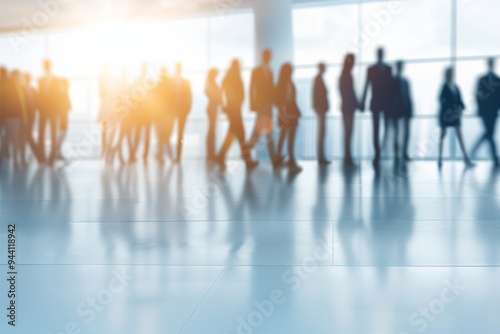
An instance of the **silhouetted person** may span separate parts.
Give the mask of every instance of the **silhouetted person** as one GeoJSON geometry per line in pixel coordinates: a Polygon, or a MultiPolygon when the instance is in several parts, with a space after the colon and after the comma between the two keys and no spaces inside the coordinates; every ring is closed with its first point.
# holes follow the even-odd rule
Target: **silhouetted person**
{"type": "MultiPolygon", "coordinates": [[[[399,60],[396,64],[396,71],[393,83],[393,90],[392,88],[393,95],[394,111],[396,114],[397,119],[403,120],[403,135],[402,156],[405,161],[409,161],[410,159],[408,152],[410,133],[410,121],[413,115],[413,106],[409,81],[402,75],[404,68],[404,62],[399,60]]],[[[395,150],[396,158],[399,153],[396,147],[395,150]]],[[[396,146],[397,144],[398,136],[396,131],[396,146]]],[[[399,126],[396,122],[395,127],[399,126]]]]}
{"type": "Polygon", "coordinates": [[[62,153],[62,147],[66,137],[68,129],[68,114],[71,109],[71,104],[69,94],[69,84],[67,79],[58,79],[60,87],[57,101],[56,116],[56,120],[58,124],[57,142],[56,153],[56,159],[65,160],[65,159],[62,153]]]}
{"type": "Polygon", "coordinates": [[[8,147],[7,132],[6,115],[8,111],[9,105],[9,95],[8,88],[10,84],[10,76],[8,71],[5,67],[1,67],[0,70],[0,141],[1,139],[0,148],[0,162],[3,162],[4,159],[7,158],[9,151],[8,147]]]}
{"type": "Polygon", "coordinates": [[[146,64],[143,64],[141,74],[135,83],[136,87],[134,88],[140,87],[144,94],[135,97],[136,106],[132,111],[133,118],[132,122],[133,136],[133,148],[130,160],[133,163],[136,159],[136,154],[143,134],[144,132],[144,139],[143,162],[146,163],[149,155],[150,139],[152,120],[152,92],[154,85],[151,79],[148,75],[148,68],[146,64]]]}
{"type": "Polygon", "coordinates": [[[160,71],[160,77],[157,86],[155,87],[154,96],[156,113],[155,120],[158,144],[157,159],[162,164],[164,160],[163,158],[165,149],[170,159],[173,160],[173,156],[172,149],[170,145],[170,139],[175,117],[173,108],[174,94],[172,79],[168,74],[166,68],[162,68],[160,71]]]}
{"type": "Polygon", "coordinates": [[[272,55],[270,49],[263,50],[261,64],[252,71],[249,96],[250,102],[250,110],[257,113],[256,123],[250,140],[248,146],[253,148],[262,134],[266,136],[269,154],[274,167],[277,167],[281,162],[280,158],[276,156],[273,138],[273,107],[275,100],[275,91],[273,73],[270,67],[270,63],[272,55]]]}
{"type": "Polygon", "coordinates": [[[467,154],[464,144],[461,131],[461,117],[465,106],[462,99],[460,91],[454,80],[454,71],[451,67],[446,69],[445,74],[445,83],[444,83],[439,96],[440,105],[439,120],[441,131],[439,143],[439,152],[438,165],[441,169],[442,163],[442,158],[443,144],[446,133],[446,129],[449,127],[453,127],[455,129],[457,136],[463,155],[466,166],[470,167],[474,166],[467,154]]]}
{"type": "Polygon", "coordinates": [[[128,145],[130,154],[132,154],[133,148],[133,143],[132,132],[135,110],[128,100],[128,96],[132,95],[132,89],[130,84],[128,81],[128,73],[125,67],[121,71],[121,76],[117,84],[115,92],[115,101],[112,108],[114,126],[118,128],[118,135],[115,142],[111,137],[111,145],[108,141],[107,148],[107,152],[106,161],[110,164],[114,163],[114,158],[117,152],[122,165],[125,161],[123,154],[123,145],[126,140],[128,145]]]}
{"type": "MultiPolygon", "coordinates": [[[[373,129],[373,142],[375,153],[373,164],[377,166],[380,159],[380,144],[379,140],[380,114],[390,108],[390,91],[392,80],[392,72],[391,67],[384,63],[384,50],[380,47],[377,51],[377,63],[369,68],[367,74],[367,78],[364,89],[362,100],[362,109],[365,109],[365,105],[368,89],[371,85],[372,98],[371,96],[370,110],[372,111],[373,129]]],[[[387,118],[385,118],[385,122],[388,122],[387,118]]]]}
{"type": "Polygon", "coordinates": [[[38,103],[40,115],[38,134],[38,142],[41,161],[46,161],[50,164],[54,163],[57,153],[57,100],[59,96],[60,85],[57,77],[52,74],[52,65],[49,60],[45,60],[43,64],[45,74],[38,81],[38,103]],[[51,150],[48,159],[45,154],[45,132],[47,125],[50,125],[51,150]]]}
{"type": "Polygon", "coordinates": [[[215,68],[211,68],[208,73],[205,88],[205,94],[208,100],[207,112],[209,129],[208,130],[206,147],[207,151],[207,161],[211,161],[215,160],[216,156],[216,123],[219,109],[221,105],[221,88],[217,85],[216,79],[219,71],[215,68]]]}
{"type": "Polygon", "coordinates": [[[110,69],[109,65],[105,65],[98,79],[99,96],[100,100],[100,104],[97,121],[102,124],[101,131],[101,155],[105,156],[107,152],[107,146],[109,143],[108,133],[109,131],[112,114],[112,110],[116,97],[116,81],[113,76],[110,69]]]}
{"type": "Polygon", "coordinates": [[[173,80],[175,94],[174,105],[175,113],[177,121],[177,135],[178,133],[177,144],[176,157],[175,161],[180,162],[182,154],[183,141],[184,135],[184,131],[187,117],[191,109],[192,103],[192,95],[190,82],[186,79],[182,77],[182,66],[179,62],[176,66],[176,71],[173,80]]]}
{"type": "Polygon", "coordinates": [[[326,164],[331,163],[326,159],[324,146],[326,130],[326,114],[329,110],[329,106],[328,91],[323,78],[326,68],[325,63],[320,63],[318,66],[318,73],[314,80],[313,91],[313,108],[316,113],[318,122],[318,162],[321,164],[326,164]]]}
{"type": "Polygon", "coordinates": [[[276,104],[279,111],[278,118],[278,122],[280,129],[280,134],[278,144],[278,155],[281,155],[283,144],[286,137],[288,146],[288,164],[291,169],[297,171],[302,169],[297,163],[295,158],[294,149],[295,140],[298,123],[301,114],[296,101],[296,89],[292,79],[293,68],[291,64],[287,63],[281,67],[278,83],[276,89],[276,104]]]}
{"type": "Polygon", "coordinates": [[[500,108],[500,78],[494,73],[495,61],[492,57],[491,59],[488,59],[488,73],[479,79],[476,91],[476,98],[479,116],[483,124],[484,130],[484,134],[479,139],[472,150],[471,157],[475,156],[481,144],[486,140],[489,144],[492,158],[496,167],[500,166],[495,140],[495,133],[496,123],[498,116],[498,112],[500,108]]]}
{"type": "Polygon", "coordinates": [[[347,54],[345,57],[342,71],[339,82],[339,87],[341,98],[341,107],[344,129],[344,164],[350,166],[354,165],[351,150],[351,143],[354,121],[354,114],[357,109],[362,109],[362,108],[358,101],[354,88],[353,78],[351,73],[355,63],[355,56],[352,54],[347,54]]]}
{"type": "Polygon", "coordinates": [[[27,164],[24,153],[25,149],[25,134],[28,122],[28,113],[20,74],[18,70],[13,70],[11,76],[11,78],[7,87],[7,107],[3,116],[6,126],[6,140],[11,149],[12,158],[16,169],[21,166],[26,168],[27,164]]]}
{"type": "Polygon", "coordinates": [[[223,80],[222,87],[222,94],[224,103],[223,108],[224,113],[227,115],[229,122],[229,129],[216,160],[224,169],[225,165],[225,161],[226,155],[234,139],[236,138],[240,145],[242,157],[245,162],[247,169],[252,169],[256,167],[258,163],[250,159],[250,150],[245,143],[245,132],[241,113],[244,99],[244,86],[242,81],[240,64],[238,60],[233,60],[227,73],[223,80]]]}
{"type": "Polygon", "coordinates": [[[34,155],[38,162],[40,162],[39,148],[33,137],[33,132],[35,123],[36,123],[38,111],[37,98],[37,90],[33,86],[31,80],[31,76],[28,72],[24,76],[23,89],[24,87],[24,94],[26,102],[26,106],[28,113],[28,122],[26,130],[26,142],[30,147],[34,155]]]}

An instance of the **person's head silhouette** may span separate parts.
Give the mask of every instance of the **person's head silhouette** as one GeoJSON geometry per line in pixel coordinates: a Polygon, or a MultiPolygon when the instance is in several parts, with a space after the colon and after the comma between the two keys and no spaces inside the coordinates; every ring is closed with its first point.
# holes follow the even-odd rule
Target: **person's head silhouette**
{"type": "Polygon", "coordinates": [[[24,76],[24,82],[27,86],[28,85],[31,83],[31,75],[29,73],[25,73],[24,76]]]}
{"type": "Polygon", "coordinates": [[[355,57],[354,54],[350,53],[347,53],[344,59],[343,70],[345,73],[349,72],[353,69],[355,61],[355,57]]]}
{"type": "Polygon", "coordinates": [[[404,69],[404,62],[402,61],[398,61],[396,64],[396,75],[400,76],[402,73],[404,69]]]}
{"type": "Polygon", "coordinates": [[[45,61],[44,59],[43,66],[44,70],[46,74],[50,74],[52,69],[52,64],[50,60],[46,59],[45,61]]]}
{"type": "Polygon", "coordinates": [[[266,65],[269,65],[270,62],[272,57],[272,53],[270,49],[265,49],[262,53],[262,63],[266,65]]]}
{"type": "Polygon", "coordinates": [[[238,59],[233,59],[235,60],[232,60],[230,68],[231,68],[231,70],[239,72],[240,70],[240,63],[238,59]]]}
{"type": "Polygon", "coordinates": [[[326,67],[325,63],[321,62],[318,65],[318,70],[320,75],[323,75],[326,71],[326,67]]]}
{"type": "Polygon", "coordinates": [[[177,77],[181,77],[182,71],[182,65],[179,61],[179,63],[176,63],[175,70],[175,71],[177,77]]]}
{"type": "Polygon", "coordinates": [[[493,72],[495,67],[495,59],[493,58],[489,58],[487,61],[488,66],[488,70],[491,72],[493,72]]]}
{"type": "Polygon", "coordinates": [[[215,82],[216,78],[217,78],[218,72],[217,68],[211,68],[208,72],[207,77],[207,81],[210,82],[215,82]]]}
{"type": "Polygon", "coordinates": [[[454,82],[454,71],[453,67],[448,67],[445,71],[445,82],[449,84],[454,82]]]}
{"type": "Polygon", "coordinates": [[[290,63],[286,63],[284,64],[283,64],[280,70],[279,81],[279,83],[284,84],[291,81],[291,80],[293,69],[292,65],[290,63]]]}
{"type": "Polygon", "coordinates": [[[384,49],[381,47],[377,49],[377,62],[379,63],[383,63],[384,59],[385,53],[384,49]]]}

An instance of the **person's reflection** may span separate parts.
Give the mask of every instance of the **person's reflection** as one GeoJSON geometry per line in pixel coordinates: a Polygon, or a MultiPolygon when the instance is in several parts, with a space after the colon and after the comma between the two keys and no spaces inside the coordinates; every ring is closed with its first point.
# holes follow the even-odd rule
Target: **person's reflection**
{"type": "Polygon", "coordinates": [[[387,265],[407,265],[406,250],[407,244],[413,231],[415,211],[413,206],[410,182],[408,170],[406,165],[401,166],[396,165],[391,169],[381,169],[375,171],[372,187],[371,214],[370,218],[371,230],[369,237],[370,252],[372,255],[371,263],[377,265],[379,278],[382,282],[386,280],[387,270],[387,265]]]}
{"type": "Polygon", "coordinates": [[[357,265],[357,259],[354,244],[354,239],[356,238],[356,234],[364,234],[362,216],[357,205],[359,203],[361,194],[356,195],[355,187],[359,187],[359,184],[354,181],[358,179],[359,171],[358,167],[346,165],[345,164],[342,170],[343,184],[342,202],[339,210],[338,221],[336,225],[337,230],[337,234],[340,239],[340,245],[342,248],[346,263],[357,265]]]}
{"type": "Polygon", "coordinates": [[[484,246],[485,257],[482,263],[483,264],[494,266],[498,265],[500,260],[500,245],[494,236],[499,234],[492,233],[492,229],[498,229],[498,221],[496,222],[489,220],[483,218],[486,212],[489,217],[500,217],[500,201],[498,198],[499,186],[500,170],[495,167],[491,169],[488,179],[479,188],[478,182],[474,182],[475,188],[478,192],[481,191],[487,196],[475,198],[476,210],[474,222],[475,221],[477,225],[476,230],[480,237],[484,246]]]}
{"type": "Polygon", "coordinates": [[[48,238],[42,240],[48,245],[52,245],[51,249],[54,253],[54,258],[61,263],[67,254],[67,248],[71,241],[71,236],[75,234],[71,230],[74,225],[70,223],[72,220],[72,200],[73,202],[72,192],[66,176],[66,171],[64,171],[46,168],[49,188],[50,186],[49,199],[45,203],[44,213],[41,217],[46,217],[46,227],[52,229],[56,229],[55,233],[48,234],[54,239],[48,238]],[[53,224],[52,222],[48,221],[49,217],[56,217],[57,223],[53,224]]]}
{"type": "Polygon", "coordinates": [[[327,199],[328,197],[326,193],[326,186],[329,174],[329,170],[327,166],[323,164],[319,164],[317,172],[316,197],[316,203],[312,211],[312,218],[314,226],[313,225],[315,239],[318,241],[324,240],[327,233],[328,221],[329,213],[327,199]]]}
{"type": "Polygon", "coordinates": [[[106,264],[117,263],[132,263],[136,255],[135,249],[137,244],[137,239],[134,232],[133,223],[135,220],[135,204],[137,195],[137,177],[135,165],[122,165],[116,170],[109,168],[104,168],[101,172],[101,183],[102,195],[100,206],[99,224],[101,239],[105,253],[105,260],[106,264]],[[126,245],[126,252],[120,252],[120,247],[126,245]],[[127,260],[123,258],[124,254],[129,254],[130,258],[127,260]]]}

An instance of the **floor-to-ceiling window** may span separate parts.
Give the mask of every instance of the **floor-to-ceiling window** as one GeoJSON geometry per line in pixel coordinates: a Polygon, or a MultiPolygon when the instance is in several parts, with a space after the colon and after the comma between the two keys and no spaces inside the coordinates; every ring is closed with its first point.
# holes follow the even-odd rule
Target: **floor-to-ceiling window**
{"type": "MultiPolygon", "coordinates": [[[[309,133],[315,128],[314,117],[310,101],[312,79],[316,71],[316,64],[321,61],[330,64],[326,78],[329,86],[332,109],[329,125],[329,155],[342,156],[340,106],[338,87],[338,79],[343,58],[346,52],[355,53],[357,60],[357,66],[354,71],[358,95],[361,95],[367,67],[375,61],[375,50],[381,46],[385,48],[387,61],[391,63],[397,60],[406,60],[405,73],[411,82],[415,111],[411,141],[413,155],[422,158],[434,158],[437,154],[437,129],[438,93],[443,80],[443,72],[446,67],[456,63],[457,81],[462,90],[467,107],[464,118],[463,129],[467,144],[472,145],[482,131],[476,116],[474,93],[477,77],[486,71],[485,58],[492,56],[500,59],[500,32],[490,28],[500,7],[500,2],[492,0],[404,0],[399,1],[374,1],[332,2],[321,6],[305,5],[294,8],[294,37],[296,77],[300,87],[300,97],[304,118],[299,149],[303,156],[313,157],[315,153],[315,137],[309,133]]],[[[354,149],[357,156],[368,157],[373,155],[371,140],[371,118],[366,114],[359,114],[356,125],[354,149]]],[[[451,135],[446,146],[446,157],[460,157],[455,138],[451,135]]],[[[486,157],[486,148],[481,154],[486,157]]]]}
{"type": "MultiPolygon", "coordinates": [[[[367,66],[374,61],[376,48],[384,45],[388,61],[406,60],[406,74],[411,81],[416,115],[413,121],[412,148],[413,155],[422,158],[436,157],[437,96],[445,67],[455,63],[457,67],[457,79],[466,100],[467,108],[463,127],[467,144],[471,145],[481,131],[481,126],[475,115],[474,86],[478,75],[485,71],[484,59],[488,56],[500,57],[500,33],[490,26],[500,8],[498,0],[413,0],[391,1],[348,1],[315,2],[295,6],[293,13],[295,59],[298,96],[303,115],[296,150],[300,158],[314,158],[316,153],[316,122],[311,106],[311,88],[318,61],[324,61],[329,65],[326,77],[332,106],[328,126],[328,155],[336,157],[342,156],[342,129],[339,108],[338,77],[345,52],[353,52],[357,58],[355,77],[358,93],[362,90],[367,66]]],[[[203,157],[206,127],[204,83],[207,70],[214,66],[224,71],[232,58],[237,57],[242,61],[245,84],[249,83],[250,69],[254,64],[254,21],[251,9],[232,9],[224,12],[175,20],[137,20],[130,22],[110,22],[84,27],[45,30],[26,36],[16,33],[0,34],[0,64],[12,69],[17,68],[38,77],[41,73],[41,60],[46,57],[53,59],[55,73],[69,78],[72,104],[69,146],[85,137],[95,138],[96,119],[99,103],[96,77],[106,62],[110,63],[117,76],[126,67],[131,81],[138,73],[142,63],[147,62],[153,74],[163,65],[171,72],[176,61],[183,61],[185,75],[192,81],[194,100],[193,108],[186,130],[186,157],[203,157]]],[[[354,137],[354,151],[357,157],[372,157],[370,113],[366,112],[358,116],[354,137]]],[[[446,149],[446,157],[460,157],[454,137],[450,136],[446,149]]],[[[248,134],[254,124],[246,103],[244,113],[248,134]]],[[[225,117],[221,115],[219,140],[226,128],[225,117]]],[[[89,157],[97,156],[99,141],[92,139],[95,146],[89,157]]],[[[485,147],[481,154],[486,158],[487,152],[485,147]]]]}

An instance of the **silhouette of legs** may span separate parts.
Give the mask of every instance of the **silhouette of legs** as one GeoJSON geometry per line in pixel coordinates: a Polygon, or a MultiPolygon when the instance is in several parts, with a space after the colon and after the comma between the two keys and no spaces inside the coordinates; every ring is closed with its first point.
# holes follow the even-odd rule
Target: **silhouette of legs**
{"type": "Polygon", "coordinates": [[[207,160],[214,160],[216,155],[215,149],[216,125],[216,120],[217,114],[212,112],[208,114],[208,127],[209,125],[207,136],[207,147],[206,145],[207,153],[207,157],[206,155],[207,160]]]}
{"type": "Polygon", "coordinates": [[[51,145],[51,149],[48,161],[49,164],[53,164],[55,162],[57,155],[58,138],[57,134],[58,134],[57,128],[58,118],[52,115],[49,119],[50,129],[51,145]]]}
{"type": "Polygon", "coordinates": [[[494,135],[495,137],[496,117],[492,117],[490,120],[488,117],[480,117],[483,123],[484,131],[483,135],[478,139],[471,152],[472,157],[476,156],[478,150],[484,141],[486,141],[489,143],[491,155],[495,165],[499,165],[499,159],[497,153],[496,145],[494,135]]]}
{"type": "Polygon", "coordinates": [[[175,160],[177,163],[181,161],[183,144],[183,140],[185,127],[187,116],[188,115],[179,115],[177,119],[177,133],[178,131],[177,145],[176,158],[175,160]]]}
{"type": "Polygon", "coordinates": [[[288,127],[288,150],[289,164],[292,166],[296,168],[300,168],[297,163],[295,157],[294,150],[296,133],[297,125],[298,124],[294,124],[288,127]]]}
{"type": "MultiPolygon", "coordinates": [[[[455,129],[457,137],[464,159],[465,165],[468,167],[473,167],[474,165],[470,159],[466,151],[460,126],[454,126],[455,129]]],[[[444,139],[446,135],[446,128],[441,128],[441,133],[439,143],[439,148],[438,165],[440,169],[442,165],[442,153],[443,149],[444,139]]]]}
{"type": "Polygon", "coordinates": [[[250,150],[245,143],[245,139],[243,122],[240,114],[238,114],[229,116],[229,120],[230,126],[218,156],[216,160],[223,166],[224,166],[226,155],[235,137],[238,141],[240,146],[241,152],[242,157],[246,164],[248,168],[252,168],[256,167],[258,163],[251,160],[250,155],[250,150]]]}
{"type": "Polygon", "coordinates": [[[318,124],[318,144],[317,142],[318,148],[318,162],[323,164],[324,163],[329,163],[327,159],[326,159],[324,147],[325,143],[326,129],[326,113],[319,113],[317,114],[318,124]]]}
{"type": "Polygon", "coordinates": [[[354,111],[348,111],[344,110],[342,113],[344,129],[344,163],[347,165],[352,165],[353,161],[351,151],[351,143],[353,127],[353,122],[354,120],[353,115],[354,111]]]}
{"type": "Polygon", "coordinates": [[[250,140],[247,145],[248,149],[253,149],[258,140],[263,133],[266,137],[267,146],[270,158],[276,168],[280,164],[281,160],[276,154],[275,149],[272,130],[272,119],[270,115],[264,114],[258,114],[256,121],[255,127],[250,140]]]}
{"type": "Polygon", "coordinates": [[[441,128],[441,129],[439,141],[438,152],[438,167],[441,168],[442,164],[442,157],[443,149],[444,139],[446,135],[446,128],[441,128]]]}
{"type": "Polygon", "coordinates": [[[280,128],[280,132],[278,142],[277,151],[277,155],[280,157],[282,157],[282,150],[284,142],[286,138],[288,127],[286,126],[281,126],[280,128]]]}
{"type": "Polygon", "coordinates": [[[374,166],[378,165],[380,158],[380,146],[379,137],[380,117],[380,111],[373,111],[372,113],[373,129],[373,143],[375,154],[375,156],[373,162],[374,166]]]}
{"type": "Polygon", "coordinates": [[[408,152],[409,141],[411,128],[410,127],[410,117],[404,117],[403,120],[403,148],[402,146],[403,159],[407,161],[411,159],[410,158],[408,152]]]}

